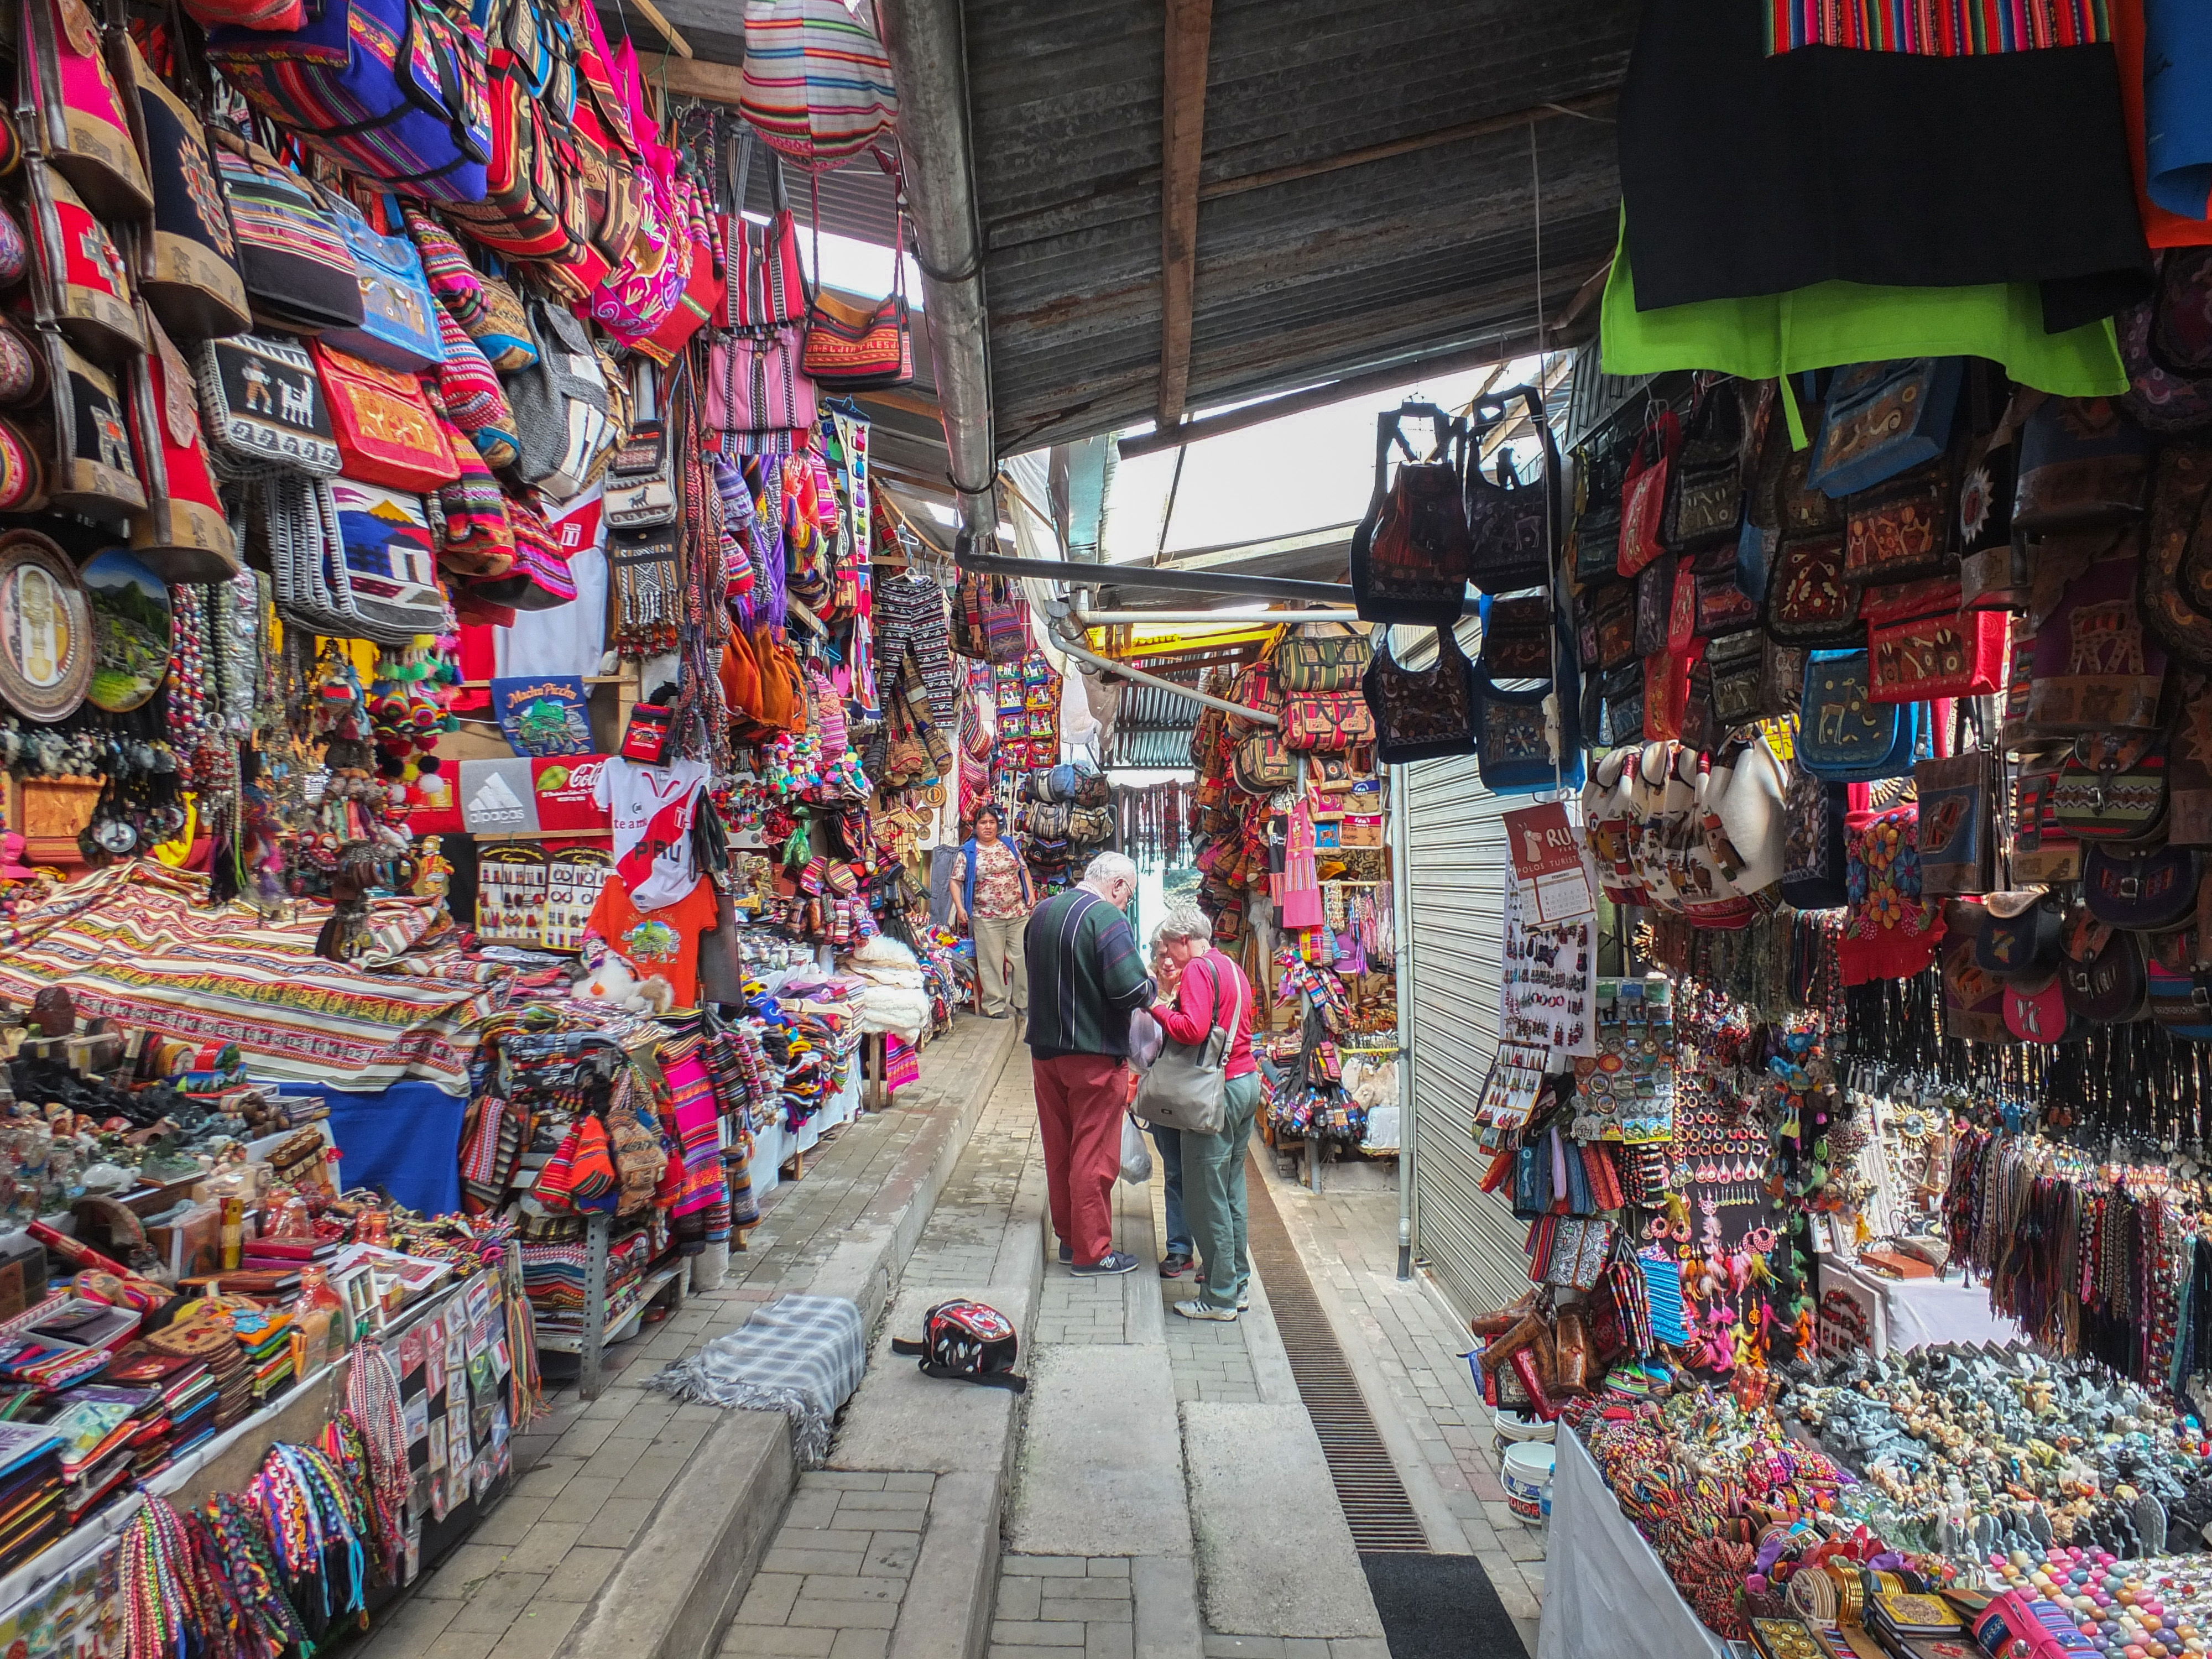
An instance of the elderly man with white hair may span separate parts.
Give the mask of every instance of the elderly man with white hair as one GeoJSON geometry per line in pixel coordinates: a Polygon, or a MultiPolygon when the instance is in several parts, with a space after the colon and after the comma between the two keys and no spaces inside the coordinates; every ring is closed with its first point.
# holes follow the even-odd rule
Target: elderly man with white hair
{"type": "Polygon", "coordinates": [[[1124,913],[1137,887],[1136,866],[1121,854],[1104,853],[1091,860],[1079,885],[1045,902],[1031,915],[1024,936],[1030,994],[1026,1039],[1032,1051],[1033,1079],[1047,1170],[1049,1203],[1061,1259],[1082,1275],[1126,1273],[1139,1265],[1134,1255],[1113,1249],[1111,1190],[1119,1171],[1121,1129],[1128,1091],[1129,1015],[1152,1002],[1156,988],[1124,913]]]}
{"type": "Polygon", "coordinates": [[[1212,945],[1212,926],[1204,913],[1188,904],[1172,908],[1157,932],[1176,972],[1175,996],[1161,999],[1152,1012],[1170,1039],[1200,1048],[1217,1027],[1230,1035],[1224,1061],[1224,1127],[1216,1134],[1182,1133],[1180,1152],[1184,1206],[1204,1267],[1201,1293],[1175,1304],[1175,1312],[1188,1318],[1233,1322],[1249,1301],[1246,1150],[1256,1118],[1261,1092],[1252,1041],[1258,1020],[1251,985],[1238,963],[1212,945]]]}

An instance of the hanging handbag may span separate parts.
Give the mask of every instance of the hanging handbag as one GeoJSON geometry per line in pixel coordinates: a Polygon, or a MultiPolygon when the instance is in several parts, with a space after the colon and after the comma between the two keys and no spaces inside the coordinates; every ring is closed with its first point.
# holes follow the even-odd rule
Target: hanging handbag
{"type": "Polygon", "coordinates": [[[726,308],[727,284],[720,246],[707,213],[702,190],[693,189],[688,191],[689,233],[691,246],[690,272],[680,296],[665,321],[648,336],[627,341],[632,349],[663,367],[671,365],[700,329],[720,318],[726,308]]]}
{"type": "Polygon", "coordinates": [[[1368,511],[1354,534],[1349,560],[1358,613],[1364,621],[1452,628],[1462,613],[1472,550],[1459,461],[1464,448],[1464,428],[1435,405],[1407,404],[1378,416],[1374,486],[1368,511]],[[1407,417],[1430,419],[1437,434],[1429,460],[1420,461],[1401,430],[1407,417]],[[1394,476],[1389,471],[1390,452],[1395,444],[1407,458],[1394,476]]]}
{"type": "Polygon", "coordinates": [[[1990,754],[1978,748],[1943,758],[1923,758],[1914,763],[1913,776],[1918,806],[1918,851],[1923,892],[1930,896],[1978,894],[1985,890],[1990,878],[1992,847],[1989,831],[1990,754]]]}
{"type": "Polygon", "coordinates": [[[1297,763],[1279,733],[1273,729],[1261,729],[1239,741],[1232,762],[1232,776],[1238,787],[1249,794],[1263,797],[1292,786],[1297,779],[1297,763]]]}
{"type": "Polygon", "coordinates": [[[2100,845],[2088,848],[2082,875],[2082,898],[2091,915],[2109,926],[2136,933],[2161,933],[2183,927],[2193,918],[2204,872],[2204,856],[2197,848],[2169,847],[2145,852],[2100,845]]]}
{"type": "Polygon", "coordinates": [[[1943,604],[1925,614],[1869,627],[1870,677],[1869,695],[1877,702],[1924,702],[1941,698],[1986,696],[2002,690],[2008,662],[2008,613],[2002,611],[1961,611],[1956,608],[1959,589],[1947,583],[1943,604]]]}
{"type": "Polygon", "coordinates": [[[514,415],[501,382],[482,350],[442,307],[436,313],[444,357],[432,376],[437,399],[445,414],[488,466],[503,468],[511,465],[520,456],[514,415]]]}
{"type": "Polygon", "coordinates": [[[1371,653],[1365,635],[1340,624],[1318,623],[1304,625],[1282,644],[1276,659],[1279,678],[1285,691],[1292,696],[1357,690],[1368,665],[1371,653]]]}
{"type": "Polygon", "coordinates": [[[1757,719],[1763,711],[1761,691],[1766,642],[1756,630],[1737,633],[1711,641],[1704,659],[1711,677],[1713,718],[1724,728],[1736,727],[1757,719]]]}
{"type": "Polygon", "coordinates": [[[817,387],[801,368],[802,330],[786,326],[727,335],[714,340],[708,348],[702,406],[703,418],[723,453],[786,453],[801,449],[818,416],[817,387]]]}
{"type": "Polygon", "coordinates": [[[1645,705],[1643,659],[1634,659],[1604,674],[1601,678],[1602,742],[1608,746],[1642,742],[1645,705]]]}
{"type": "MultiPolygon", "coordinates": [[[[1759,627],[1764,616],[1761,600],[1742,586],[1733,550],[1724,547],[1721,550],[1726,556],[1726,568],[1709,571],[1700,567],[1693,568],[1696,632],[1716,643],[1721,637],[1741,635],[1759,627]]],[[[1764,595],[1764,574],[1758,593],[1764,595]]]]}
{"type": "Polygon", "coordinates": [[[1944,902],[1945,934],[1940,957],[1943,1000],[1943,1034],[1948,1037],[1984,1043],[2008,1043],[2014,1040],[2004,1020],[2004,981],[1983,969],[1977,958],[1978,939],[1986,921],[1986,911],[1979,899],[1954,896],[1944,902]]]}
{"type": "Polygon", "coordinates": [[[288,338],[242,334],[204,343],[198,362],[198,386],[211,460],[219,472],[230,477],[279,466],[324,477],[336,476],[343,464],[327,403],[313,361],[303,346],[288,338]]]}
{"type": "Polygon", "coordinates": [[[21,76],[17,109],[32,138],[29,147],[69,181],[73,193],[102,220],[134,223],[153,210],[154,198],[125,103],[102,52],[100,25],[83,0],[23,0],[15,38],[21,76]]]}
{"type": "Polygon", "coordinates": [[[1678,739],[1684,736],[1693,670],[1699,658],[1694,653],[1663,649],[1644,658],[1643,681],[1644,696],[1644,734],[1648,740],[1678,739]]]}
{"type": "Polygon", "coordinates": [[[2068,919],[2064,961],[2060,970],[2067,1012],[2094,1025],[2128,1024],[2148,1017],[2148,988],[2141,943],[2134,934],[2111,927],[2084,910],[2068,919]]]}
{"type": "Polygon", "coordinates": [[[1770,571],[1765,605],[1767,629],[1778,641],[1811,646],[1838,644],[1856,635],[1859,597],[1844,575],[1844,542],[1841,535],[1784,537],[1770,571]]]}
{"type": "Polygon", "coordinates": [[[1468,580],[1485,594],[1498,594],[1549,584],[1561,517],[1559,483],[1559,457],[1537,390],[1523,386],[1474,400],[1468,434],[1464,499],[1470,544],[1468,580]],[[1524,417],[1540,441],[1540,477],[1527,483],[1517,478],[1505,450],[1498,450],[1497,480],[1486,477],[1480,469],[1481,441],[1485,434],[1524,417]]]}
{"type": "MultiPolygon", "coordinates": [[[[574,601],[578,592],[567,556],[539,506],[527,495],[509,495],[506,506],[514,538],[514,563],[507,574],[496,578],[471,582],[469,592],[489,603],[521,611],[550,610],[574,601]]],[[[616,553],[611,545],[608,556],[611,567],[616,553]]]]}
{"type": "Polygon", "coordinates": [[[1623,484],[1620,549],[1616,568],[1622,576],[1636,576],[1664,550],[1662,535],[1671,463],[1680,444],[1680,422],[1673,410],[1662,409],[1638,440],[1623,484]]]}
{"type": "MultiPolygon", "coordinates": [[[[806,375],[836,394],[907,384],[914,376],[913,338],[905,289],[905,231],[902,209],[895,214],[890,293],[874,305],[856,303],[818,283],[809,299],[802,366],[806,375]]],[[[815,215],[816,268],[820,269],[818,185],[815,215]]]]}
{"type": "Polygon", "coordinates": [[[2015,533],[2030,536],[2131,521],[2141,514],[2148,479],[2149,440],[2122,416],[2117,402],[2108,398],[2046,398],[2025,421],[2021,435],[2013,526],[2015,533]]]}
{"type": "Polygon", "coordinates": [[[1612,581],[1597,589],[1590,602],[1595,637],[1596,663],[1601,671],[1610,672],[1638,659],[1637,634],[1639,578],[1632,581],[1612,581]]]}
{"type": "Polygon", "coordinates": [[[809,292],[800,257],[796,217],[787,200],[781,157],[772,149],[769,155],[770,209],[766,223],[757,223],[743,212],[756,137],[748,125],[732,143],[732,211],[724,220],[730,266],[726,309],[717,322],[733,331],[781,327],[805,321],[809,311],[809,292]]]}
{"type": "Polygon", "coordinates": [[[1800,765],[1829,782],[1864,782],[1903,775],[1911,769],[1923,711],[1917,704],[1877,703],[1869,694],[1868,652],[1862,650],[1814,650],[1808,655],[1796,758],[1800,765]]]}
{"type": "Polygon", "coordinates": [[[601,459],[622,437],[614,418],[606,376],[583,323],[564,307],[534,300],[528,309],[538,362],[507,379],[508,400],[515,416],[520,455],[514,469],[518,477],[541,488],[555,501],[567,501],[580,492],[594,476],[601,459]]]}
{"type": "Polygon", "coordinates": [[[405,235],[386,235],[373,228],[362,214],[344,198],[328,195],[325,199],[354,260],[362,295],[362,326],[325,331],[323,343],[385,368],[410,374],[436,367],[444,356],[437,317],[440,307],[432,295],[416,247],[405,235]]]}
{"type": "Polygon", "coordinates": [[[576,83],[573,33],[563,24],[557,33],[563,52],[534,56],[514,50],[518,38],[544,49],[550,33],[536,0],[507,0],[511,27],[507,43],[492,46],[486,90],[492,149],[480,201],[444,203],[445,213],[475,241],[507,257],[561,266],[583,256],[588,213],[573,129],[556,112],[574,108],[576,83]]]}
{"type": "Polygon", "coordinates": [[[2197,547],[2205,531],[2203,508],[2208,491],[2212,489],[2212,445],[2183,441],[2164,447],[2157,459],[2139,571],[2138,600],[2142,618],[2151,633],[2182,663],[2197,669],[2212,669],[2212,546],[2197,547]],[[2185,568],[2193,580],[2184,580],[2185,568]]]}
{"type": "Polygon", "coordinates": [[[2079,737],[2062,759],[2051,799],[2051,810],[2059,826],[2083,842],[2144,842],[2159,835],[2164,825],[2168,799],[2168,744],[2164,734],[2122,731],[2079,737]]]}
{"type": "Polygon", "coordinates": [[[2014,544],[2012,526],[2018,459],[2015,405],[2009,405],[1995,429],[1970,447],[1962,469],[1958,492],[1957,526],[1964,605],[1972,609],[2024,610],[2027,601],[2025,562],[2014,544]]]}
{"type": "MultiPolygon", "coordinates": [[[[1474,696],[1474,744],[1478,769],[1484,787],[1497,794],[1523,793],[1561,787],[1580,787],[1579,775],[1569,779],[1553,752],[1546,712],[1553,688],[1547,684],[1524,690],[1500,690],[1479,661],[1472,671],[1474,696]]],[[[1579,750],[1573,758],[1579,771],[1579,750]]]]}
{"type": "Polygon", "coordinates": [[[1948,446],[1964,373],[1962,358],[1910,359],[1848,365],[1834,371],[1808,474],[1808,484],[1836,499],[1868,489],[1940,457],[1948,446]]]}
{"type": "MultiPolygon", "coordinates": [[[[1241,1032],[1246,1004],[1243,975],[1237,973],[1231,983],[1226,1020],[1212,1026],[1202,1045],[1188,1045],[1168,1039],[1151,1066],[1144,1073],[1128,1109],[1143,1121],[1188,1134],[1220,1134],[1225,1121],[1226,1066],[1231,1050],[1241,1032]]],[[[1224,1006],[1219,957],[1209,963],[1215,1010],[1218,1016],[1224,1006]]],[[[1105,902],[1087,894],[1092,905],[1105,902]]]]}
{"type": "Polygon", "coordinates": [[[257,148],[217,130],[213,154],[238,243],[239,266],[255,319],[268,327],[303,333],[359,327],[364,317],[359,272],[344,237],[322,197],[307,181],[257,148]]]}
{"type": "Polygon", "coordinates": [[[1289,698],[1282,741],[1293,751],[1321,750],[1340,752],[1374,740],[1376,728],[1370,711],[1358,691],[1297,695],[1289,698]]]}
{"type": "Polygon", "coordinates": [[[436,578],[437,542],[421,495],[342,477],[330,484],[343,557],[355,608],[374,638],[398,642],[446,631],[447,610],[436,578]]]}
{"type": "Polygon", "coordinates": [[[149,315],[144,319],[155,349],[135,360],[130,373],[130,418],[148,501],[146,511],[131,515],[131,545],[134,555],[164,582],[223,582],[240,571],[234,537],[211,471],[193,375],[159,323],[149,315]]]}
{"type": "Polygon", "coordinates": [[[478,26],[428,0],[322,0],[296,28],[282,32],[226,26],[208,32],[207,58],[254,106],[349,171],[434,203],[466,205],[484,202],[495,141],[489,92],[486,43],[478,26]]]}
{"type": "Polygon", "coordinates": [[[2080,574],[2066,585],[2047,616],[2033,623],[2031,682],[2026,706],[2026,723],[2035,735],[2053,737],[2119,729],[2152,729],[2160,724],[2167,653],[2155,637],[2148,636],[2136,602],[2141,556],[2139,532],[2130,526],[2093,532],[2100,544],[2080,574]]]}
{"type": "Polygon", "coordinates": [[[2087,1023],[2070,1009],[2061,970],[2056,966],[2033,978],[2014,978],[2005,982],[2004,1017],[2008,1030],[2021,1042],[2048,1046],[2081,1042],[2087,1035],[2087,1023]]]}
{"type": "Polygon", "coordinates": [[[1886,583],[1954,572],[1957,563],[1952,530],[1955,519],[1956,487],[1948,457],[1942,457],[1846,499],[1844,580],[1857,584],[1886,583]]]}
{"type": "Polygon", "coordinates": [[[2150,1016],[2171,1037],[2194,1042],[2212,1042],[2212,957],[2208,956],[2202,942],[2210,937],[2202,918],[2196,924],[2145,940],[2147,995],[2150,1016]]]}
{"type": "Polygon", "coordinates": [[[2055,968],[2062,958],[2064,931],[2064,909],[2055,896],[2039,888],[1991,892],[1984,897],[1986,919],[1976,940],[1977,964],[1985,972],[2003,979],[2034,980],[2055,968]]]}
{"type": "Polygon", "coordinates": [[[33,299],[39,321],[56,325],[80,351],[103,363],[118,367],[145,345],[143,329],[122,254],[101,222],[94,216],[67,179],[40,157],[29,157],[25,170],[29,185],[31,241],[35,258],[33,299]]]}
{"type": "Polygon", "coordinates": [[[1611,445],[1578,452],[1576,472],[1580,502],[1571,533],[1573,573],[1577,582],[1585,584],[1613,578],[1617,574],[1623,492],[1631,452],[1626,446],[1611,445]]]}
{"type": "Polygon", "coordinates": [[[2155,294],[2122,312],[2115,319],[2118,339],[2130,387],[2120,398],[2121,408],[2136,424],[2154,434],[2169,434],[2197,430],[2212,423],[2212,257],[2204,247],[2175,247],[2157,255],[2160,272],[2155,294]]]}
{"type": "Polygon", "coordinates": [[[46,478],[47,504],[58,511],[76,513],[114,526],[146,507],[147,500],[134,452],[123,389],[114,374],[88,360],[52,328],[42,329],[53,397],[54,449],[46,478]]]}
{"type": "Polygon", "coordinates": [[[637,421],[617,453],[606,475],[604,495],[604,519],[610,529],[626,530],[653,527],[671,523],[678,516],[665,428],[661,420],[656,416],[637,421]]]}
{"type": "Polygon", "coordinates": [[[744,45],[739,112],[766,143],[810,172],[832,171],[876,146],[896,127],[897,98],[890,64],[864,14],[855,14],[838,0],[749,0],[744,14],[744,45]]]}
{"type": "Polygon", "coordinates": [[[362,360],[316,340],[309,344],[328,404],[344,476],[355,481],[420,495],[459,478],[459,467],[417,379],[362,360]]]}
{"type": "Polygon", "coordinates": [[[1555,623],[1551,600],[1547,595],[1537,594],[1499,600],[1485,594],[1480,602],[1482,659],[1491,673],[1501,679],[1550,679],[1554,676],[1553,639],[1555,623]]]}
{"type": "Polygon", "coordinates": [[[1649,563],[1635,578],[1634,651],[1638,656],[1647,658],[1667,648],[1674,598],[1677,561],[1672,554],[1665,554],[1649,563]]]}
{"type": "Polygon", "coordinates": [[[1742,451],[1745,437],[1741,407],[1735,382],[1701,382],[1684,430],[1681,445],[1670,466],[1661,538],[1666,546],[1683,553],[1737,540],[1743,514],[1742,451]]]}
{"type": "Polygon", "coordinates": [[[2077,878],[2082,859],[2080,840],[2056,817],[2055,796],[2063,763],[2071,749],[2057,753],[2023,757],[2014,792],[2014,830],[2008,862],[2013,879],[2021,882],[2057,883],[2077,878]]]}
{"type": "Polygon", "coordinates": [[[1382,764],[1404,764],[1413,761],[1475,752],[1474,669],[1451,629],[1436,629],[1437,659],[1431,667],[1420,671],[1406,670],[1396,661],[1387,630],[1383,630],[1363,681],[1363,694],[1374,719],[1376,760],[1382,764]]]}
{"type": "Polygon", "coordinates": [[[112,46],[114,65],[131,100],[154,200],[151,224],[137,240],[134,270],[139,291],[172,335],[193,340],[242,331],[251,322],[247,297],[237,263],[236,240],[200,118],[151,69],[128,32],[118,32],[112,46]]]}

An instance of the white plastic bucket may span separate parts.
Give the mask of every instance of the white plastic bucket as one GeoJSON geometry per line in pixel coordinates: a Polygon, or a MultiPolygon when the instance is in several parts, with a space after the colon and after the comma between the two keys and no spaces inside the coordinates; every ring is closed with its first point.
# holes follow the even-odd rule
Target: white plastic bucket
{"type": "Polygon", "coordinates": [[[1555,1465],[1556,1449],[1553,1445],[1534,1442],[1519,1442],[1505,1452],[1501,1476],[1509,1506],[1516,1517],[1528,1526],[1542,1526],[1548,1510],[1549,1491],[1555,1465]]]}
{"type": "Polygon", "coordinates": [[[695,1294],[720,1289],[726,1277],[729,1263],[730,1248],[727,1241],[707,1243],[699,1254],[690,1258],[689,1292],[695,1294]]]}
{"type": "Polygon", "coordinates": [[[1556,1440],[1557,1425],[1530,1416],[1509,1410],[1499,1410],[1494,1413],[1493,1449],[1501,1458],[1514,1444],[1526,1443],[1552,1443],[1556,1440]]]}

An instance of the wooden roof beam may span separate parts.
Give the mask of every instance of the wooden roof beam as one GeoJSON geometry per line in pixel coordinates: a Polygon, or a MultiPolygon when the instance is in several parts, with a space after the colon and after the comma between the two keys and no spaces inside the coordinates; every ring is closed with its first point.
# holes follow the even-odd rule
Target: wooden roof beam
{"type": "Polygon", "coordinates": [[[1158,423],[1164,432],[1178,425],[1184,415],[1190,370],[1200,185],[1212,0],[1166,0],[1163,106],[1162,247],[1162,337],[1158,403],[1158,423]]]}

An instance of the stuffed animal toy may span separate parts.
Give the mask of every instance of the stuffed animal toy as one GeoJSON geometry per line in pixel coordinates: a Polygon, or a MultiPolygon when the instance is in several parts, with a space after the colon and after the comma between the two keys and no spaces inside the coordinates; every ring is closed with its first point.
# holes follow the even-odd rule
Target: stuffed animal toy
{"type": "Polygon", "coordinates": [[[593,973],[574,988],[572,994],[579,1000],[600,1002],[634,1013],[655,1016],[667,1013],[676,1002],[672,983],[662,975],[639,980],[623,959],[610,951],[593,973]]]}

